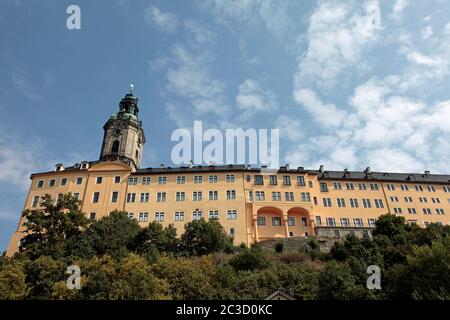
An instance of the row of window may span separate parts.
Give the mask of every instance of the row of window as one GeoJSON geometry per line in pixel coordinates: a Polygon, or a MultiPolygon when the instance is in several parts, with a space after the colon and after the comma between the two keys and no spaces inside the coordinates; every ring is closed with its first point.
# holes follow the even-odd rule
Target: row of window
{"type": "MultiPolygon", "coordinates": [[[[323,192],[328,192],[328,184],[325,182],[320,182],[320,191],[323,192]]],[[[334,190],[342,190],[343,188],[343,184],[339,182],[334,182],[333,184],[334,190]]],[[[347,190],[355,190],[355,186],[353,182],[344,183],[347,190]]],[[[376,183],[369,183],[369,189],[375,191],[379,190],[379,185],[376,183]]],[[[358,183],[358,189],[361,190],[368,190],[366,183],[358,183]]]]}
{"type": "MultiPolygon", "coordinates": [[[[265,201],[265,191],[249,191],[249,201],[265,201]]],[[[309,192],[301,192],[300,195],[300,201],[303,202],[309,202],[311,201],[311,197],[309,192]]],[[[293,192],[284,192],[284,200],[287,201],[295,201],[295,197],[293,192]]],[[[272,201],[282,201],[282,196],[281,198],[282,193],[280,192],[272,192],[272,201]]]]}
{"type": "MultiPolygon", "coordinates": [[[[153,221],[158,222],[164,222],[166,216],[165,212],[155,212],[153,221]]],[[[136,218],[137,218],[139,222],[149,222],[149,212],[140,212],[136,218]]],[[[238,215],[237,210],[231,209],[227,211],[227,220],[237,220],[238,215]]],[[[176,211],[174,214],[174,221],[185,221],[185,211],[176,211]]],[[[192,220],[199,220],[204,218],[203,212],[200,210],[196,210],[192,212],[192,220]]],[[[208,213],[208,219],[214,219],[218,220],[220,217],[219,210],[210,210],[208,213]]],[[[96,214],[92,212],[89,216],[89,219],[94,220],[96,219],[96,214]]],[[[130,219],[135,219],[134,213],[128,213],[130,219]]]]}
{"type": "MultiPolygon", "coordinates": [[[[215,183],[219,182],[219,175],[208,175],[208,183],[215,183]]],[[[229,183],[235,182],[235,174],[225,174],[225,181],[229,183]]],[[[152,180],[151,177],[141,177],[141,185],[150,185],[152,180]]],[[[199,175],[193,175],[193,181],[195,184],[199,184],[203,182],[203,176],[199,175]]],[[[176,184],[186,184],[186,176],[176,176],[176,184]]],[[[167,184],[167,176],[158,176],[157,179],[157,184],[167,184]]],[[[130,177],[128,181],[129,185],[137,185],[139,181],[139,177],[130,177]]]]}
{"type": "MultiPolygon", "coordinates": [[[[203,191],[192,191],[192,201],[203,201],[203,191]]],[[[157,192],[156,201],[159,202],[167,202],[167,192],[157,192]]],[[[226,200],[236,200],[236,190],[226,190],[226,200]]],[[[208,191],[208,200],[219,200],[219,191],[208,191]]],[[[175,201],[186,201],[186,192],[175,192],[175,201]]],[[[126,200],[127,203],[132,203],[136,202],[136,193],[127,193],[126,200]]],[[[150,193],[140,193],[140,202],[149,202],[150,193]]],[[[112,192],[114,197],[114,193],[118,192],[112,192]]],[[[111,201],[114,202],[116,201],[111,201]]]]}
{"type": "MultiPolygon", "coordinates": [[[[440,198],[431,197],[431,202],[435,204],[440,204],[441,202],[440,198]]],[[[420,197],[418,198],[420,203],[428,203],[428,199],[425,197],[420,197]]],[[[399,202],[399,198],[396,196],[390,196],[391,203],[392,202],[399,202]]],[[[404,201],[407,203],[411,203],[413,202],[413,198],[411,197],[404,197],[404,201]]],[[[449,204],[450,202],[450,197],[448,200],[449,204]]]]}
{"type": "MultiPolygon", "coordinates": [[[[271,217],[271,220],[272,226],[281,226],[282,222],[281,217],[277,216],[273,216],[275,217],[271,217]]],[[[266,218],[265,216],[258,216],[257,221],[257,225],[260,226],[265,226],[267,225],[266,218]]],[[[289,216],[287,222],[289,227],[290,226],[296,226],[296,222],[295,217],[289,216]]],[[[306,217],[301,217],[301,226],[308,226],[308,222],[306,217]]]]}
{"type": "MultiPolygon", "coordinates": [[[[353,208],[360,208],[359,199],[355,198],[351,198],[349,199],[350,207],[353,208]]],[[[347,206],[346,201],[344,198],[336,198],[337,206],[341,208],[345,208],[347,206]]],[[[323,203],[323,207],[331,207],[333,206],[333,202],[331,198],[324,198],[322,199],[323,203]]],[[[372,208],[372,200],[370,199],[362,199],[362,206],[365,208],[372,208]]],[[[376,208],[384,208],[384,204],[382,199],[374,199],[374,204],[376,208]]]]}
{"type": "MultiPolygon", "coordinates": [[[[285,176],[282,176],[282,185],[285,186],[290,186],[292,185],[291,176],[287,175],[283,175],[285,176]]],[[[257,185],[264,185],[264,176],[262,175],[255,175],[254,178],[254,184],[257,185]]],[[[278,176],[274,175],[269,175],[268,177],[269,181],[269,185],[278,185],[278,176]]],[[[304,176],[297,176],[296,179],[296,185],[299,186],[305,186],[305,180],[304,176]]],[[[251,182],[251,176],[247,174],[246,178],[246,182],[251,182]]],[[[313,187],[312,181],[309,181],[309,187],[313,187]]]]}
{"type": "MultiPolygon", "coordinates": [[[[336,222],[336,219],[331,217],[327,217],[325,220],[325,225],[331,227],[338,227],[336,226],[345,227],[365,227],[364,222],[362,218],[353,218],[353,224],[351,224],[351,220],[348,218],[340,218],[339,222],[340,222],[339,226],[336,222]]],[[[375,219],[367,219],[367,226],[372,227],[376,226],[375,225],[375,219]]],[[[321,216],[316,216],[316,226],[322,226],[322,220],[321,216]]]]}
{"type": "MultiPolygon", "coordinates": [[[[422,210],[423,214],[427,215],[431,215],[432,213],[432,209],[428,208],[422,208],[422,210]]],[[[438,215],[444,215],[445,213],[444,209],[440,208],[435,208],[435,213],[438,215]]],[[[410,214],[417,214],[417,212],[416,208],[407,208],[407,212],[410,214]]],[[[403,212],[402,208],[394,207],[396,208],[393,208],[394,213],[398,214],[402,214],[403,212]]]]}

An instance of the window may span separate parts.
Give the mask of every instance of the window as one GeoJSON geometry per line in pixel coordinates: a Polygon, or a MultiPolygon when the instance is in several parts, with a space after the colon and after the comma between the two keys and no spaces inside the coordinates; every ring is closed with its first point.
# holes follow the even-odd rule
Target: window
{"type": "Polygon", "coordinates": [[[209,211],[209,219],[211,219],[218,220],[219,218],[219,211],[217,210],[213,210],[209,211]]]}
{"type": "Polygon", "coordinates": [[[427,198],[425,197],[419,197],[419,201],[422,203],[427,203],[427,198]]]}
{"type": "Polygon", "coordinates": [[[118,142],[117,140],[113,142],[111,149],[111,153],[113,154],[117,154],[119,151],[119,140],[118,142]]]}
{"type": "Polygon", "coordinates": [[[270,185],[277,185],[277,176],[275,175],[270,175],[269,177],[269,181],[270,185]]]}
{"type": "Polygon", "coordinates": [[[435,208],[436,214],[440,215],[444,215],[445,214],[444,210],[440,208],[436,208],[436,210],[435,208]]]}
{"type": "Polygon", "coordinates": [[[79,185],[81,185],[83,180],[83,178],[82,177],[78,177],[76,180],[76,184],[79,185]]]}
{"type": "Polygon", "coordinates": [[[263,176],[261,175],[255,175],[254,178],[254,184],[257,185],[263,185],[264,183],[263,176]]]}
{"type": "Polygon", "coordinates": [[[342,218],[340,219],[341,223],[341,226],[344,227],[348,227],[350,226],[350,222],[348,218],[342,218]]]}
{"type": "Polygon", "coordinates": [[[45,181],[41,180],[37,182],[37,188],[42,188],[44,183],[44,182],[45,181]]]}
{"type": "Polygon", "coordinates": [[[237,210],[228,210],[227,213],[227,219],[230,220],[236,220],[237,218],[237,210]]]}
{"type": "Polygon", "coordinates": [[[140,200],[141,204],[143,202],[148,202],[149,200],[149,193],[141,193],[140,196],[140,200]]]}
{"type": "Polygon", "coordinates": [[[446,186],[444,186],[443,189],[444,192],[449,193],[450,193],[450,187],[446,186]]]}
{"type": "Polygon", "coordinates": [[[313,182],[312,181],[308,181],[309,188],[313,188],[313,182]]]}
{"type": "Polygon", "coordinates": [[[311,200],[310,193],[308,192],[302,192],[301,195],[301,201],[304,202],[311,202],[311,200]]]}
{"type": "Polygon", "coordinates": [[[402,209],[400,208],[394,208],[394,213],[398,214],[402,214],[402,209]]]}
{"type": "Polygon", "coordinates": [[[226,182],[230,183],[235,182],[235,175],[233,174],[227,174],[226,177],[226,182]]]}
{"type": "Polygon", "coordinates": [[[163,222],[164,220],[164,212],[155,212],[155,216],[154,221],[159,222],[163,222]]]}
{"type": "Polygon", "coordinates": [[[128,184],[131,185],[137,185],[138,179],[137,177],[130,177],[128,181],[128,184]]]}
{"type": "Polygon", "coordinates": [[[320,182],[320,191],[323,192],[328,192],[328,188],[326,183],[324,182],[320,182]]]}
{"type": "Polygon", "coordinates": [[[375,227],[375,219],[368,219],[368,223],[369,227],[375,227]]]}
{"type": "Polygon", "coordinates": [[[133,203],[135,202],[136,194],[137,193],[127,193],[127,197],[126,202],[129,203],[133,203]]]}
{"type": "Polygon", "coordinates": [[[230,228],[229,231],[229,236],[230,236],[234,237],[235,235],[235,228],[230,228]]]}
{"type": "Polygon", "coordinates": [[[354,218],[353,221],[354,221],[354,225],[357,227],[363,227],[363,220],[360,218],[354,218]]]}
{"type": "Polygon", "coordinates": [[[317,197],[313,197],[314,205],[318,205],[318,201],[317,197]]]}
{"type": "Polygon", "coordinates": [[[366,185],[365,183],[359,183],[358,186],[359,190],[367,190],[366,185]]]}
{"type": "Polygon", "coordinates": [[[272,226],[281,226],[281,217],[272,217],[272,226]]]}
{"type": "Polygon", "coordinates": [[[180,211],[179,212],[175,212],[175,221],[184,221],[184,212],[180,211]]]}
{"type": "Polygon", "coordinates": [[[279,192],[272,192],[272,201],[281,201],[281,193],[279,192]]]}
{"type": "Polygon", "coordinates": [[[341,183],[337,182],[334,182],[333,185],[335,190],[341,190],[342,188],[342,187],[341,183]]]}
{"type": "Polygon", "coordinates": [[[103,178],[101,177],[97,177],[96,180],[96,184],[102,184],[103,178]]]}
{"type": "Polygon", "coordinates": [[[358,199],[354,198],[350,198],[350,204],[352,208],[358,208],[359,206],[358,199]]]}
{"type": "Polygon", "coordinates": [[[354,184],[352,183],[346,183],[346,189],[349,190],[354,190],[354,184]]]}
{"type": "Polygon", "coordinates": [[[404,191],[409,191],[408,185],[403,184],[401,185],[400,186],[401,190],[404,191]]]}
{"type": "Polygon", "coordinates": [[[157,195],[157,202],[165,202],[166,200],[166,192],[158,192],[157,195]]]}
{"type": "Polygon", "coordinates": [[[257,225],[260,226],[266,226],[266,217],[260,216],[257,219],[257,225]]]}
{"type": "Polygon", "coordinates": [[[405,202],[409,203],[413,202],[412,197],[404,197],[405,202]]]}
{"type": "Polygon", "coordinates": [[[297,176],[297,185],[300,186],[305,186],[305,181],[303,176],[297,176]]]}
{"type": "Polygon", "coordinates": [[[390,198],[391,202],[398,202],[399,200],[397,196],[391,196],[390,198]]]}
{"type": "Polygon", "coordinates": [[[218,191],[209,191],[209,200],[218,200],[218,191]]]}
{"type": "Polygon", "coordinates": [[[185,192],[176,192],[176,201],[185,201],[185,192]]]}
{"type": "Polygon", "coordinates": [[[320,216],[316,216],[316,225],[321,226],[322,224],[321,217],[320,216]]]}
{"type": "Polygon", "coordinates": [[[431,192],[435,192],[436,191],[434,186],[430,185],[428,185],[427,188],[427,190],[431,192]]]}
{"type": "Polygon", "coordinates": [[[60,185],[61,183],[61,186],[65,186],[67,183],[67,178],[62,178],[61,181],[60,185]]]}
{"type": "Polygon", "coordinates": [[[371,203],[370,199],[362,199],[364,208],[371,208],[372,206],[371,207],[371,203]]]}
{"type": "Polygon", "coordinates": [[[201,219],[203,215],[202,216],[202,211],[201,211],[197,209],[198,210],[193,211],[193,220],[199,220],[201,219]]]}
{"type": "Polygon", "coordinates": [[[150,185],[151,183],[151,177],[142,177],[142,185],[150,185]]]}
{"type": "Polygon", "coordinates": [[[81,194],[77,192],[73,194],[73,197],[78,200],[80,195],[81,194]]]}
{"type": "Polygon", "coordinates": [[[49,179],[49,187],[51,187],[55,186],[55,179],[51,179],[50,181],[49,179]]]}
{"type": "Polygon", "coordinates": [[[118,199],[118,194],[120,194],[116,191],[114,191],[113,193],[112,191],[111,202],[112,203],[117,203],[118,199]]]}
{"type": "Polygon", "coordinates": [[[246,175],[246,182],[251,182],[251,176],[250,175],[246,175]]]}
{"type": "Polygon", "coordinates": [[[335,229],[334,232],[335,237],[339,238],[340,236],[340,230],[335,229]]]}
{"type": "Polygon", "coordinates": [[[195,177],[194,175],[194,182],[195,184],[199,184],[202,183],[202,176],[200,176],[196,175],[195,177]]]}
{"type": "Polygon", "coordinates": [[[419,192],[422,192],[423,191],[423,187],[420,185],[415,185],[415,190],[419,192]]]}
{"type": "Polygon", "coordinates": [[[294,193],[292,192],[285,192],[285,197],[286,201],[294,201],[294,193]]]}
{"type": "Polygon", "coordinates": [[[218,176],[216,175],[209,175],[208,181],[210,182],[208,183],[217,183],[218,181],[218,176]]]}
{"type": "Polygon", "coordinates": [[[96,213],[95,212],[91,212],[89,215],[89,220],[96,220],[96,213]]]}
{"type": "Polygon", "coordinates": [[[249,191],[249,201],[252,202],[253,202],[253,191],[249,191]]]}
{"type": "Polygon", "coordinates": [[[93,201],[91,202],[96,203],[97,203],[99,202],[100,192],[94,192],[93,195],[93,201]]]}
{"type": "Polygon", "coordinates": [[[148,220],[148,213],[146,212],[142,213],[139,213],[139,216],[138,221],[141,222],[147,222],[148,220]]]}
{"type": "Polygon", "coordinates": [[[167,177],[163,176],[159,176],[158,179],[158,184],[166,184],[167,182],[167,177]]]}
{"type": "Polygon", "coordinates": [[[236,199],[236,191],[234,190],[228,190],[226,191],[227,195],[227,200],[232,200],[236,199]]]}
{"type": "Polygon", "coordinates": [[[433,203],[438,204],[440,203],[440,199],[438,198],[431,198],[433,203]]]}
{"type": "Polygon", "coordinates": [[[255,192],[256,198],[256,200],[259,201],[264,201],[265,199],[265,192],[263,191],[257,191],[255,192]]]}
{"type": "Polygon", "coordinates": [[[390,191],[394,191],[395,189],[395,185],[393,184],[387,184],[387,189],[390,191]]]}
{"type": "Polygon", "coordinates": [[[32,207],[34,208],[38,206],[40,197],[38,196],[34,196],[33,199],[32,203],[32,207]]]}
{"type": "Polygon", "coordinates": [[[375,200],[375,204],[376,208],[384,208],[384,205],[382,199],[375,199],[374,202],[375,200]]]}
{"type": "Polygon", "coordinates": [[[305,217],[301,217],[301,220],[302,226],[307,226],[308,225],[307,218],[305,217]]]}
{"type": "Polygon", "coordinates": [[[336,218],[328,218],[326,219],[327,223],[327,226],[332,226],[332,227],[336,226],[335,219],[336,218]]]}
{"type": "Polygon", "coordinates": [[[431,215],[431,209],[427,208],[423,208],[422,211],[423,209],[423,214],[427,215],[431,215]]]}
{"type": "Polygon", "coordinates": [[[342,207],[341,208],[346,206],[345,203],[345,199],[343,198],[337,198],[337,201],[338,207],[342,207]]]}
{"type": "Polygon", "coordinates": [[[128,216],[130,219],[134,219],[134,213],[129,213],[128,216]]]}
{"type": "Polygon", "coordinates": [[[176,181],[177,184],[185,184],[186,178],[185,176],[177,176],[176,181]]]}
{"type": "Polygon", "coordinates": [[[408,208],[407,210],[409,214],[416,214],[416,209],[414,208],[408,208]]]}
{"type": "Polygon", "coordinates": [[[332,205],[331,198],[323,198],[323,203],[324,207],[331,207],[332,205]]]}
{"type": "Polygon", "coordinates": [[[291,180],[290,176],[285,175],[284,177],[283,175],[283,185],[286,186],[290,186],[291,184],[291,180]]]}
{"type": "Polygon", "coordinates": [[[193,201],[201,201],[202,199],[202,192],[200,192],[194,191],[193,194],[193,201]]]}
{"type": "Polygon", "coordinates": [[[371,190],[375,190],[373,191],[378,190],[379,190],[378,184],[374,183],[370,183],[369,185],[371,190]]]}
{"type": "Polygon", "coordinates": [[[294,226],[296,225],[295,221],[295,217],[288,217],[288,226],[294,226]]]}
{"type": "Polygon", "coordinates": [[[114,181],[115,185],[116,184],[120,183],[121,177],[119,176],[115,176],[114,181]]]}

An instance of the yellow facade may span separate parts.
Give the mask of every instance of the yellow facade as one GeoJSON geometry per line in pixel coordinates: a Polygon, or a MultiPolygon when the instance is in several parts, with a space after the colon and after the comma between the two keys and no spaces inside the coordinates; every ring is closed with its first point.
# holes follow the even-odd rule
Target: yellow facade
{"type": "MultiPolygon", "coordinates": [[[[383,214],[390,213],[403,216],[410,222],[423,226],[430,222],[449,223],[450,201],[450,184],[447,177],[424,174],[407,175],[393,174],[392,181],[387,173],[374,173],[369,177],[361,178],[361,172],[351,173],[346,177],[339,178],[327,176],[327,171],[280,168],[276,174],[261,175],[260,169],[238,166],[195,166],[191,168],[165,168],[141,169],[133,172],[131,167],[119,161],[96,161],[84,167],[70,167],[65,170],[33,174],[24,209],[34,209],[35,198],[48,194],[55,198],[61,193],[70,192],[77,195],[82,202],[82,210],[90,218],[99,219],[115,209],[127,211],[142,227],[155,220],[166,226],[172,223],[181,234],[186,223],[200,217],[207,219],[217,211],[219,220],[227,232],[234,235],[234,244],[244,243],[248,245],[256,241],[287,237],[302,237],[317,234],[339,236],[348,231],[371,230],[373,221],[383,214]],[[413,176],[424,181],[406,181],[413,176]],[[94,201],[95,193],[98,193],[98,200],[94,201]],[[117,192],[117,196],[113,198],[113,192],[117,192]],[[194,201],[194,191],[197,197],[194,201]]],[[[22,220],[18,229],[13,235],[6,254],[10,255],[17,251],[20,239],[23,235],[22,220]]],[[[334,176],[342,173],[334,172],[334,176]]]]}

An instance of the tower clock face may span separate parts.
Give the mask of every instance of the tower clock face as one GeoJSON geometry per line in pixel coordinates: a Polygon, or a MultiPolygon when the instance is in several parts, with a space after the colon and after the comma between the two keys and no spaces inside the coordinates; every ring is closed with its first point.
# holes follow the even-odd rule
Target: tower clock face
{"type": "Polygon", "coordinates": [[[119,136],[121,134],[121,130],[119,128],[115,128],[114,130],[113,128],[113,133],[115,136],[119,136]]]}

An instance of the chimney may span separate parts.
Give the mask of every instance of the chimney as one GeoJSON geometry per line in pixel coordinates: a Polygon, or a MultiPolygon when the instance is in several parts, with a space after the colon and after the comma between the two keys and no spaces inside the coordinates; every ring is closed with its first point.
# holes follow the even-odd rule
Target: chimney
{"type": "Polygon", "coordinates": [[[367,168],[363,171],[367,174],[370,174],[371,172],[371,171],[370,167],[365,167],[367,168]]]}
{"type": "Polygon", "coordinates": [[[319,170],[322,174],[324,171],[324,165],[320,165],[319,170]]]}
{"type": "Polygon", "coordinates": [[[286,171],[289,171],[290,167],[289,169],[289,164],[286,164],[285,167],[286,167],[286,171]]]}
{"type": "Polygon", "coordinates": [[[165,166],[166,165],[162,164],[161,163],[160,168],[165,168],[165,166]]]}
{"type": "Polygon", "coordinates": [[[189,163],[189,168],[193,168],[193,160],[190,160],[189,163]]]}
{"type": "Polygon", "coordinates": [[[430,176],[430,171],[426,170],[425,172],[425,176],[428,177],[430,176]]]}

